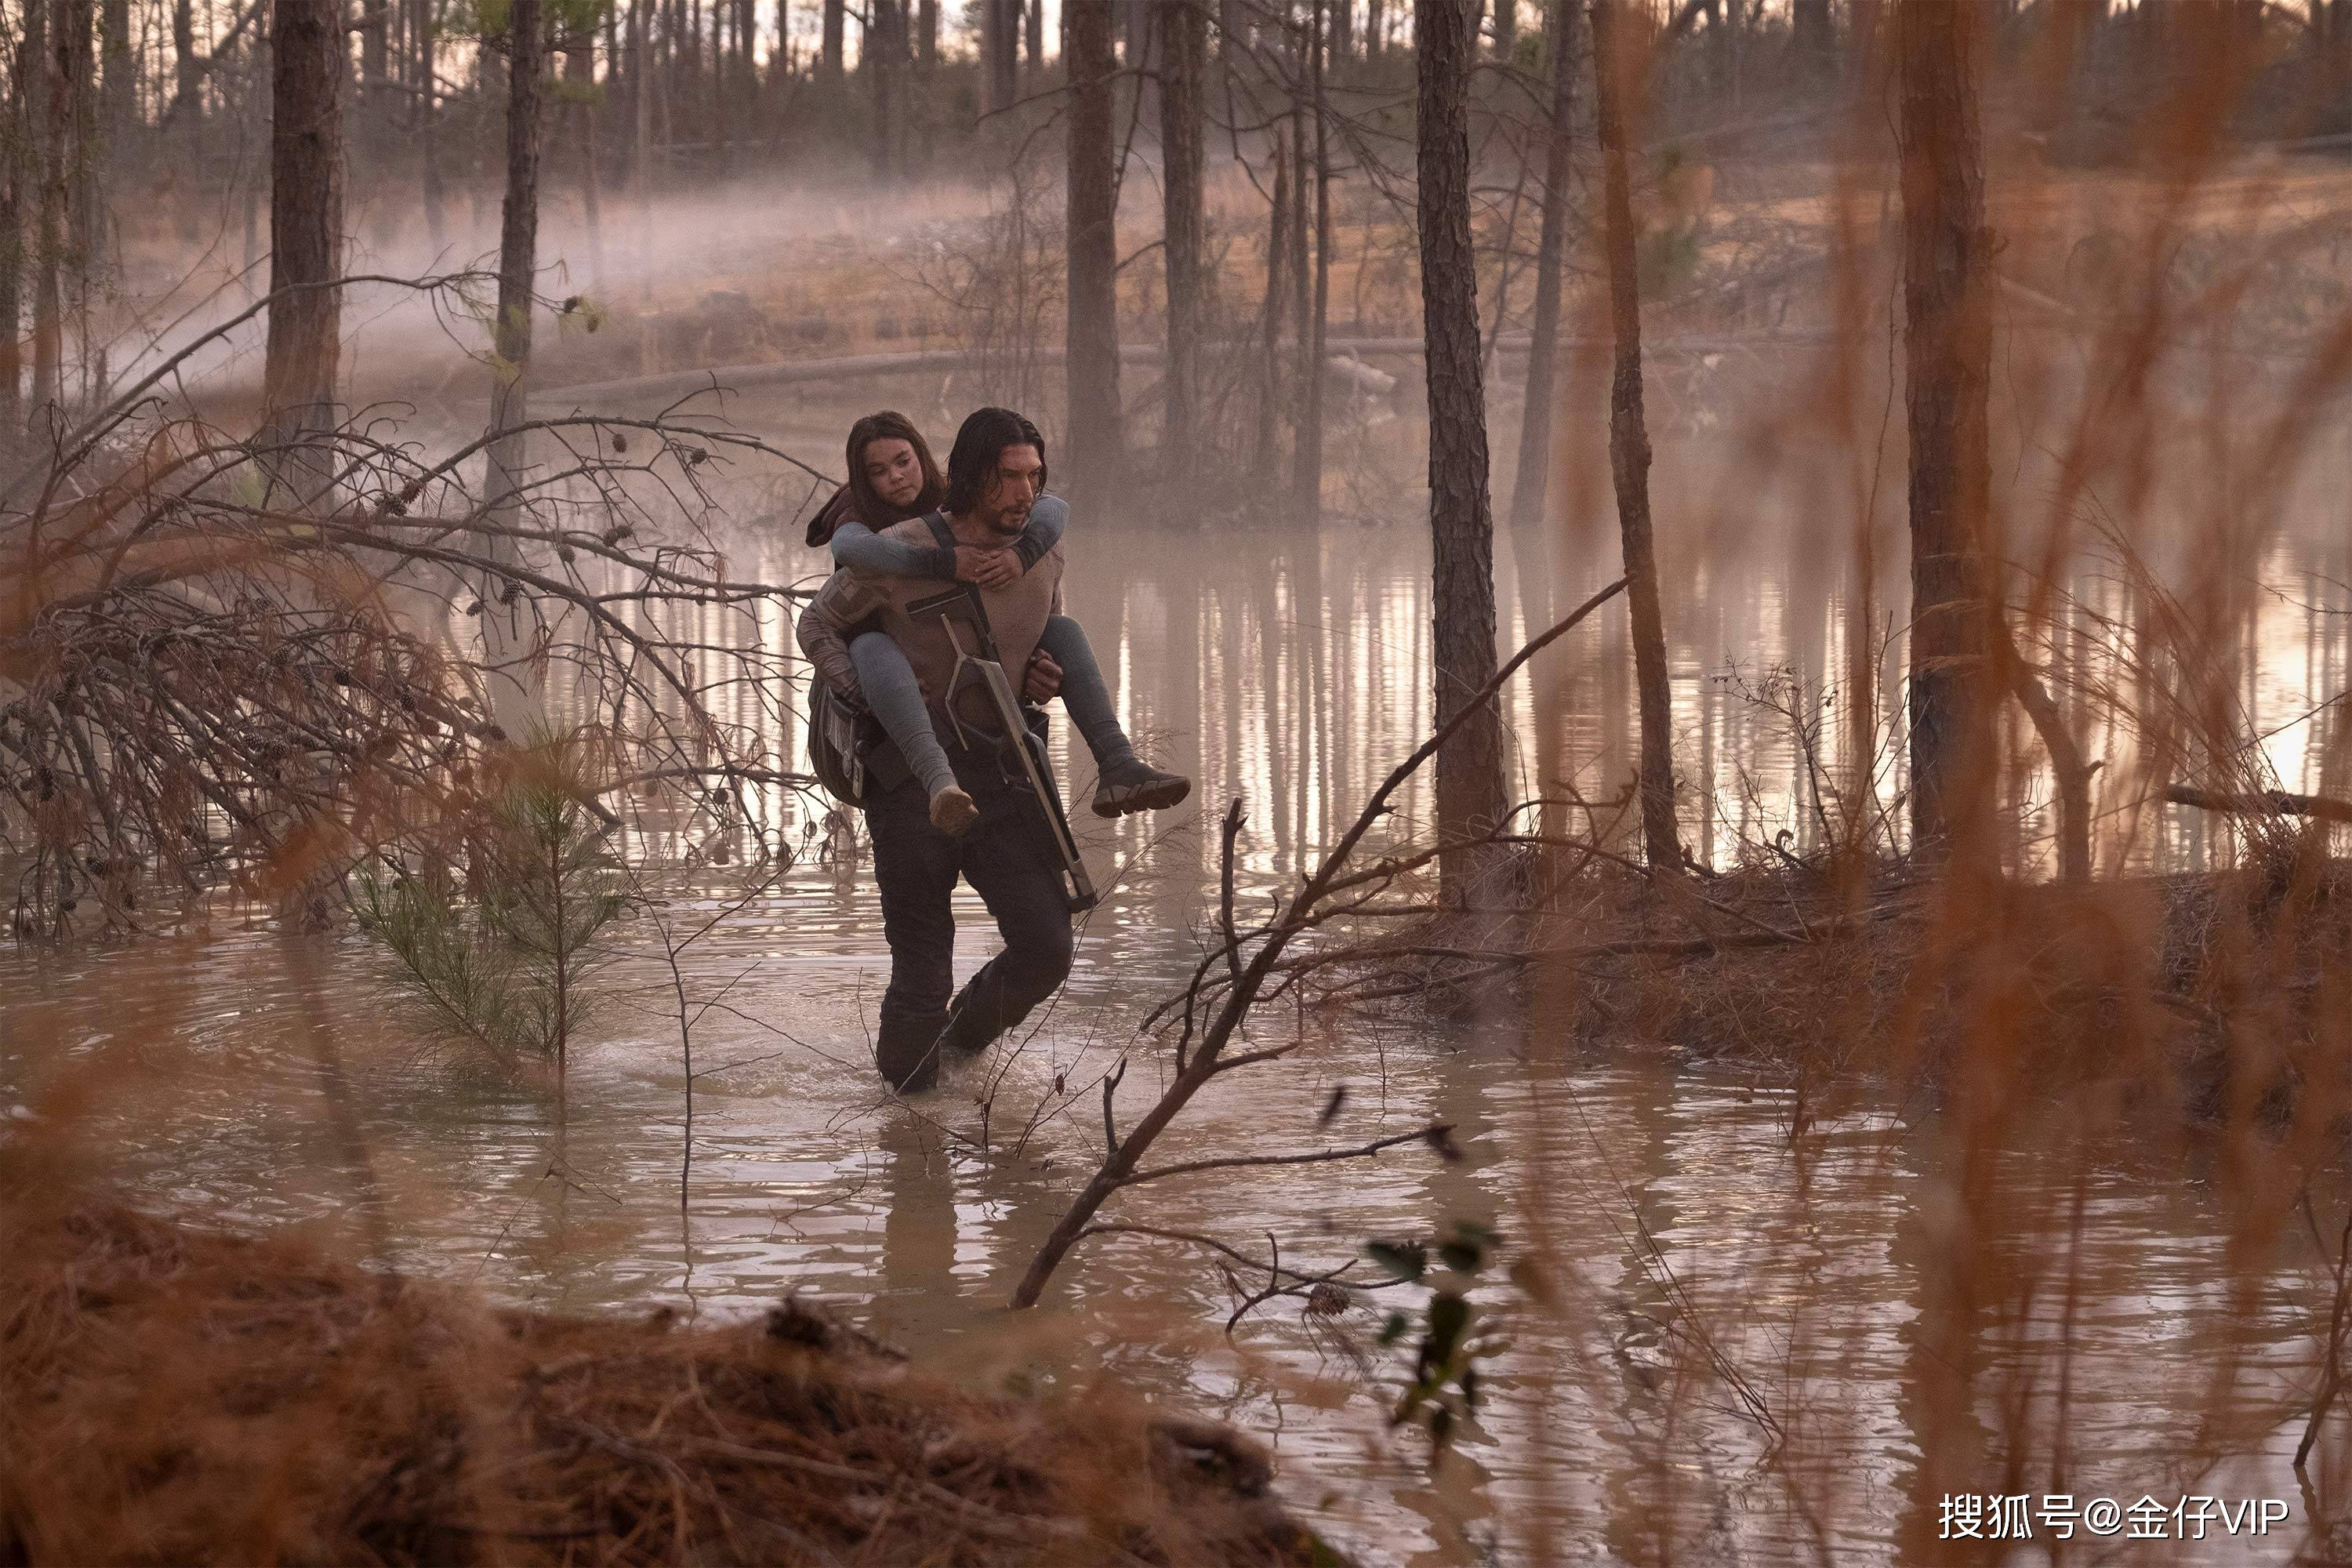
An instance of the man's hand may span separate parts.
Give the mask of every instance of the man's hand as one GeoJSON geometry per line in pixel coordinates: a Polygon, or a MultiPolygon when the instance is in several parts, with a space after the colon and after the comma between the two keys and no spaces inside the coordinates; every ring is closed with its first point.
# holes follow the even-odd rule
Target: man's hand
{"type": "Polygon", "coordinates": [[[1019,558],[1011,549],[958,545],[955,550],[957,580],[974,584],[985,589],[1002,588],[1016,581],[1024,572],[1019,558]]]}
{"type": "Polygon", "coordinates": [[[1031,702],[1042,704],[1058,695],[1062,686],[1063,669],[1042,647],[1034,650],[1025,672],[1024,693],[1031,702]]]}

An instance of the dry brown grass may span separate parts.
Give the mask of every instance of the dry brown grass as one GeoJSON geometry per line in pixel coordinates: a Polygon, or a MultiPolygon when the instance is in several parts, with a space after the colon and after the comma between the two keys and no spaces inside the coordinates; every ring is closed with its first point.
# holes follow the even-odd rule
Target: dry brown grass
{"type": "Polygon", "coordinates": [[[1339,1561],[1270,1499],[1266,1460],[1224,1429],[1156,1419],[1115,1398],[988,1399],[908,1373],[887,1350],[788,1302],[761,1321],[706,1330],[499,1310],[464,1289],[356,1268],[295,1239],[254,1240],[186,1229],[109,1204],[20,1200],[0,1220],[8,1268],[0,1279],[0,1563],[1271,1563],[1339,1561]]]}

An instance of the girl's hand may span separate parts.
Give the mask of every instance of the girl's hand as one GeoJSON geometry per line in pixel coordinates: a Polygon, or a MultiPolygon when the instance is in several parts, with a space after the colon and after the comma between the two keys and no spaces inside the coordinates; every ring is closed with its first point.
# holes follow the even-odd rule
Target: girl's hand
{"type": "Polygon", "coordinates": [[[1032,702],[1041,704],[1057,696],[1062,687],[1063,669],[1041,646],[1034,650],[1025,673],[1024,693],[1032,702]]]}
{"type": "Polygon", "coordinates": [[[1022,574],[1023,570],[1017,555],[1008,549],[960,545],[956,547],[956,580],[974,584],[985,589],[1002,588],[1016,581],[1022,574]]]}

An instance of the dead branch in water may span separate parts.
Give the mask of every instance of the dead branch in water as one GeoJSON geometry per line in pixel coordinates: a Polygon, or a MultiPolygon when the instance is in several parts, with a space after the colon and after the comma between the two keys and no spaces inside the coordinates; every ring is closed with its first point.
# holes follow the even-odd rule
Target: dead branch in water
{"type": "MultiPolygon", "coordinates": [[[[1366,882],[1344,870],[1400,788],[1537,653],[1578,626],[1626,587],[1622,578],[1603,588],[1512,657],[1483,688],[1386,777],[1345,833],[1271,919],[1248,932],[1238,930],[1233,911],[1234,843],[1244,818],[1238,798],[1228,807],[1223,837],[1221,896],[1215,942],[1198,963],[1182,1001],[1174,1053],[1177,1073],[1154,1104],[1123,1138],[1117,1134],[1110,1109],[1117,1080],[1106,1079],[1104,1110],[1107,1145],[1101,1164],[1041,1247],[1012,1297],[1015,1310],[1034,1305],[1063,1257],[1082,1238],[1105,1203],[1136,1180],[1141,1156],[1205,1085],[1226,1071],[1280,1058],[1286,1047],[1227,1058],[1223,1051],[1243,1027],[1289,942],[1320,922],[1333,892],[1366,882]],[[1210,1011],[1205,989],[1212,968],[1225,967],[1223,994],[1210,1011]]],[[[1366,1157],[1413,1138],[1429,1138],[1441,1152],[1452,1148],[1439,1129],[1424,1129],[1401,1139],[1383,1140],[1352,1153],[1366,1157]]],[[[1213,1163],[1219,1168],[1297,1163],[1296,1156],[1240,1156],[1213,1163]]],[[[1368,900],[1385,891],[1401,873],[1373,871],[1368,900]]],[[[1420,863],[1428,857],[1391,857],[1420,863]]]]}

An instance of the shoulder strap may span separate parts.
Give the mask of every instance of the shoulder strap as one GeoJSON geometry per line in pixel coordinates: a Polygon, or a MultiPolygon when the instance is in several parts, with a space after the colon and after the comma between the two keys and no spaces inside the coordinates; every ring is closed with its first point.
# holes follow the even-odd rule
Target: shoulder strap
{"type": "Polygon", "coordinates": [[[935,510],[926,515],[923,520],[929,529],[936,543],[941,547],[952,550],[957,547],[959,542],[947,522],[942,511],[935,510]]]}

